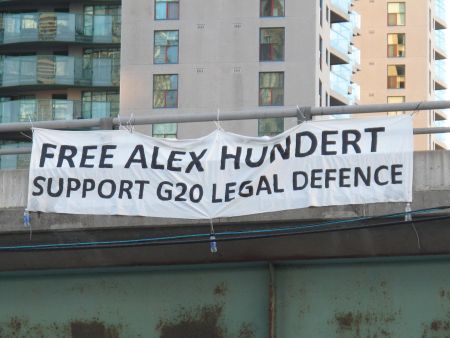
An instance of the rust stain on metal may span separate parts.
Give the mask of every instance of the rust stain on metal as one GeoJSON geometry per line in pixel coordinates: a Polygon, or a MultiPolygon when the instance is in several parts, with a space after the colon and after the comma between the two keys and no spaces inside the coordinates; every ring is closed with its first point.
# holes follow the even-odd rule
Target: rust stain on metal
{"type": "Polygon", "coordinates": [[[114,326],[108,326],[101,322],[97,320],[90,321],[74,321],[70,323],[71,338],[93,337],[104,338],[119,338],[120,327],[114,326]]]}
{"type": "Polygon", "coordinates": [[[12,317],[10,320],[9,325],[8,325],[11,330],[12,333],[16,335],[19,333],[22,327],[22,321],[20,318],[16,317],[12,317]]]}
{"type": "Polygon", "coordinates": [[[360,337],[367,336],[361,332],[367,330],[372,331],[370,336],[392,337],[391,333],[386,329],[385,325],[395,321],[396,317],[396,314],[381,314],[370,312],[361,312],[357,311],[355,312],[347,312],[337,313],[335,316],[335,321],[338,327],[338,332],[346,331],[350,331],[354,333],[355,337],[360,337]]]}
{"type": "Polygon", "coordinates": [[[444,290],[446,289],[442,289],[439,291],[439,295],[442,299],[446,299],[450,300],[450,291],[444,290]]]}
{"type": "Polygon", "coordinates": [[[240,329],[238,338],[254,338],[255,336],[254,331],[251,324],[249,323],[243,323],[240,329]]]}
{"type": "Polygon", "coordinates": [[[219,319],[222,313],[222,306],[213,305],[211,306],[205,306],[193,311],[189,311],[183,310],[178,316],[178,318],[172,321],[168,321],[160,320],[156,328],[160,333],[160,338],[177,338],[181,337],[186,338],[196,338],[200,337],[217,338],[225,338],[224,330],[219,326],[219,319]]]}
{"type": "Polygon", "coordinates": [[[225,296],[228,290],[228,289],[225,283],[223,282],[219,284],[214,288],[214,295],[221,296],[225,296]]]}

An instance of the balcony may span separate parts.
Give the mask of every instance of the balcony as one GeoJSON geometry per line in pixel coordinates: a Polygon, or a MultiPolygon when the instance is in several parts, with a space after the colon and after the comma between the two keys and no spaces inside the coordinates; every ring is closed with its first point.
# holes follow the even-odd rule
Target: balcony
{"type": "Polygon", "coordinates": [[[334,24],[330,31],[330,44],[331,48],[330,51],[330,64],[333,65],[342,64],[346,64],[350,62],[349,53],[351,49],[351,36],[348,35],[348,31],[344,28],[341,28],[342,24],[334,24]]]}
{"type": "MultiPolygon", "coordinates": [[[[447,133],[444,133],[440,134],[433,134],[433,138],[443,147],[449,149],[450,149],[450,137],[447,133]]],[[[442,120],[440,121],[434,121],[433,123],[433,127],[450,127],[450,121],[446,120],[442,120]]]]}
{"type": "Polygon", "coordinates": [[[21,56],[13,57],[7,56],[0,59],[0,92],[6,92],[10,89],[20,87],[25,90],[30,89],[40,89],[76,87],[95,87],[106,88],[119,86],[120,62],[118,59],[108,58],[85,58],[69,56],[41,55],[36,55],[32,56],[21,56]]]}
{"type": "Polygon", "coordinates": [[[118,104],[115,102],[82,101],[60,100],[40,100],[29,99],[25,100],[17,100],[0,102],[0,123],[7,123],[35,121],[63,120],[82,119],[110,117],[116,117],[118,114],[118,104]]]}
{"type": "Polygon", "coordinates": [[[105,15],[84,15],[69,13],[44,12],[42,13],[32,13],[4,14],[3,18],[3,22],[0,26],[0,43],[5,44],[31,42],[68,42],[91,43],[120,43],[120,17],[109,16],[105,15]]]}
{"type": "Polygon", "coordinates": [[[447,58],[447,46],[446,31],[444,30],[435,30],[434,32],[435,50],[435,54],[434,56],[435,60],[442,60],[447,58]]]}
{"type": "Polygon", "coordinates": [[[447,89],[447,75],[446,60],[435,60],[434,63],[435,84],[435,90],[439,90],[438,91],[447,89]]]}
{"type": "Polygon", "coordinates": [[[120,43],[120,30],[121,28],[120,17],[104,15],[84,15],[72,13],[40,12],[38,13],[30,13],[4,14],[0,19],[0,46],[21,43],[66,43],[70,42],[82,44],[116,44],[120,43]]]}
{"type": "Polygon", "coordinates": [[[351,104],[350,103],[351,85],[349,80],[342,77],[339,70],[332,70],[330,73],[330,90],[331,88],[330,97],[330,103],[332,106],[345,105],[351,104]]]}
{"type": "Polygon", "coordinates": [[[331,0],[330,15],[330,21],[333,25],[333,23],[348,22],[350,21],[350,7],[352,0],[331,0]]]}
{"type": "Polygon", "coordinates": [[[447,0],[435,0],[435,6],[434,10],[435,20],[435,28],[436,30],[445,29],[447,28],[447,24],[446,22],[447,18],[446,3],[447,0]]]}

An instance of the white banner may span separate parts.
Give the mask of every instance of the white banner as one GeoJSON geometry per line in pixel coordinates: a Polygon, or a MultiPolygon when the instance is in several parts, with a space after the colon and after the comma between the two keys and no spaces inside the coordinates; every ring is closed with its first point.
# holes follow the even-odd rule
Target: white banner
{"type": "Polygon", "coordinates": [[[29,186],[28,207],[30,211],[82,214],[131,215],[195,219],[235,216],[318,206],[374,203],[381,202],[406,202],[412,200],[412,174],[413,162],[412,119],[408,116],[390,118],[374,118],[318,121],[306,122],[274,137],[246,137],[218,130],[202,138],[193,140],[179,140],[159,139],[126,131],[61,131],[34,129],[29,186]]]}

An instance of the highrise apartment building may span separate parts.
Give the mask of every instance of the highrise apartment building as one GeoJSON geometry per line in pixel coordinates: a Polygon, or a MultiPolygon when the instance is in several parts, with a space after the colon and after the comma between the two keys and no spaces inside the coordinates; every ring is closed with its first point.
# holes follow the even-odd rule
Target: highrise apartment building
{"type": "MultiPolygon", "coordinates": [[[[123,0],[122,5],[122,39],[120,112],[125,116],[145,116],[170,112],[208,112],[250,109],[272,106],[316,106],[354,104],[358,99],[358,87],[353,81],[353,74],[357,69],[359,61],[359,52],[352,43],[353,36],[358,33],[359,17],[353,10],[351,0],[216,0],[123,0]]],[[[295,124],[295,119],[278,119],[222,122],[224,129],[247,135],[274,135],[295,124]]],[[[216,127],[211,123],[179,124],[172,123],[141,127],[140,131],[162,137],[190,138],[204,135],[216,127]]]]}
{"type": "MultiPolygon", "coordinates": [[[[361,50],[361,70],[356,76],[356,80],[361,86],[361,104],[382,103],[395,103],[421,101],[442,100],[446,98],[447,81],[446,77],[447,47],[445,38],[447,25],[446,18],[446,0],[404,0],[400,1],[378,0],[360,0],[355,2],[355,8],[362,16],[361,35],[356,38],[357,45],[361,50]]],[[[415,113],[414,118],[414,127],[428,127],[439,126],[447,122],[450,117],[445,111],[436,111],[429,113],[415,113]]],[[[424,135],[415,137],[415,150],[445,149],[445,144],[441,136],[424,135]]]]}
{"type": "MultiPolygon", "coordinates": [[[[53,0],[27,1],[1,0],[0,5],[0,123],[21,122],[45,120],[62,120],[105,117],[118,115],[119,107],[121,20],[121,5],[119,0],[94,1],[76,0],[53,0]]],[[[8,155],[0,157],[0,168],[13,168],[27,165],[27,155],[8,155]]],[[[0,141],[0,147],[10,147],[28,141],[23,135],[11,135],[7,139],[4,135],[0,141]]]]}

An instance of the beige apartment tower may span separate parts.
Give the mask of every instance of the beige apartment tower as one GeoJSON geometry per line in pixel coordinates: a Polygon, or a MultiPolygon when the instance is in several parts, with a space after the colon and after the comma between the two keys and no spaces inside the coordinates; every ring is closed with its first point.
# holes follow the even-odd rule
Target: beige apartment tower
{"type": "MultiPolygon", "coordinates": [[[[414,102],[445,99],[447,86],[446,73],[446,66],[447,52],[445,35],[447,26],[445,0],[410,0],[398,1],[376,0],[359,0],[354,3],[354,8],[361,14],[361,34],[354,40],[361,51],[361,70],[356,75],[356,80],[361,86],[360,104],[385,103],[414,102]]],[[[448,121],[448,113],[440,111],[432,112],[418,112],[414,114],[414,127],[427,127],[440,126],[448,121]]],[[[415,150],[446,149],[445,140],[440,136],[423,135],[415,137],[415,150]]]]}

